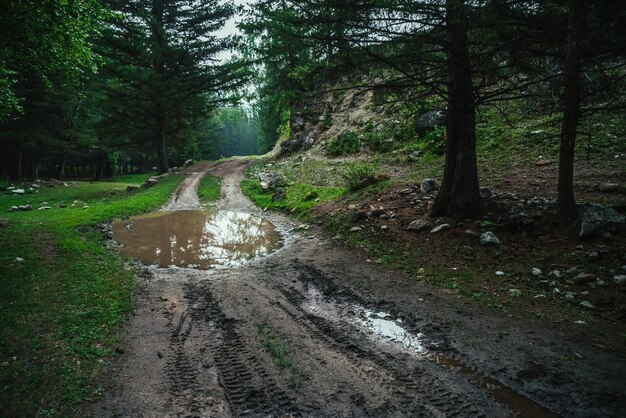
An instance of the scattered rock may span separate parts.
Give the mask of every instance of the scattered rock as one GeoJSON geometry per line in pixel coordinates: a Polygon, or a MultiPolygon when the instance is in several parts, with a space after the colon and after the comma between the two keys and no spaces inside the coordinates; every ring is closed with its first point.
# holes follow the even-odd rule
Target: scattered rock
{"type": "Polygon", "coordinates": [[[23,262],[24,260],[24,259],[20,257],[16,257],[16,261],[19,262],[23,262]]]}
{"type": "Polygon", "coordinates": [[[81,207],[86,205],[86,203],[78,200],[75,200],[70,206],[73,208],[80,206],[82,206],[81,207]]]}
{"type": "Polygon", "coordinates": [[[48,210],[52,208],[49,206],[41,206],[43,207],[39,207],[38,210],[48,210]]]}
{"type": "Polygon", "coordinates": [[[521,296],[521,290],[517,289],[509,289],[510,295],[514,297],[518,297],[521,296]]]}
{"type": "Polygon", "coordinates": [[[550,272],[549,275],[554,277],[559,278],[561,277],[561,272],[558,270],[554,270],[550,272]]]}
{"type": "Polygon", "coordinates": [[[438,185],[434,179],[424,179],[421,184],[421,191],[424,193],[429,193],[438,189],[438,185]]]}
{"type": "Polygon", "coordinates": [[[350,228],[350,232],[357,232],[362,231],[363,228],[357,226],[350,228]]]}
{"type": "Polygon", "coordinates": [[[471,230],[465,230],[464,233],[469,236],[474,237],[478,237],[481,235],[476,232],[471,230]]]}
{"type": "Polygon", "coordinates": [[[431,225],[428,221],[421,219],[417,219],[419,220],[412,221],[407,228],[407,230],[418,232],[428,229],[431,225]]]}
{"type": "Polygon", "coordinates": [[[19,210],[18,206],[10,206],[12,207],[8,210],[11,211],[17,211],[19,210]]]}
{"type": "Polygon", "coordinates": [[[385,214],[385,210],[382,208],[376,208],[371,211],[371,215],[375,217],[379,218],[383,215],[385,214]]]}
{"type": "Polygon", "coordinates": [[[14,189],[13,188],[12,193],[19,195],[21,195],[25,194],[25,190],[23,189],[14,189]]]}
{"type": "Polygon", "coordinates": [[[614,192],[618,190],[619,186],[617,183],[605,182],[598,185],[598,188],[601,192],[610,193],[614,192]]]}
{"type": "Polygon", "coordinates": [[[349,215],[349,220],[354,223],[357,222],[363,221],[368,219],[367,213],[363,211],[352,211],[349,215]]]}
{"type": "Polygon", "coordinates": [[[266,172],[260,172],[258,175],[263,190],[267,190],[275,187],[283,183],[282,175],[276,173],[266,172]]]}
{"type": "Polygon", "coordinates": [[[127,186],[126,191],[127,192],[132,192],[140,189],[139,188],[138,186],[131,185],[127,186]]]}
{"type": "Polygon", "coordinates": [[[578,284],[588,283],[593,282],[596,280],[596,275],[589,273],[580,273],[571,279],[572,282],[578,284]]]}
{"type": "Polygon", "coordinates": [[[604,208],[603,206],[596,204],[586,204],[584,207],[584,212],[581,224],[579,237],[584,238],[603,233],[608,229],[618,227],[623,227],[626,219],[624,215],[611,208],[604,208]]]}
{"type": "Polygon", "coordinates": [[[625,285],[626,283],[626,275],[615,275],[613,278],[614,283],[617,285],[625,285]]]}
{"type": "Polygon", "coordinates": [[[594,305],[592,304],[588,301],[583,301],[579,303],[579,307],[580,306],[587,309],[595,309],[594,305]]]}
{"type": "Polygon", "coordinates": [[[496,271],[495,274],[497,276],[503,276],[506,274],[502,271],[496,271]]]}
{"type": "Polygon", "coordinates": [[[438,225],[430,231],[431,234],[435,234],[449,229],[451,225],[443,223],[445,224],[438,225]]]}
{"type": "Polygon", "coordinates": [[[438,126],[444,125],[446,121],[446,111],[442,109],[435,109],[427,112],[421,115],[418,119],[416,125],[416,133],[419,135],[423,135],[428,132],[434,129],[438,126]]]}
{"type": "Polygon", "coordinates": [[[141,187],[145,189],[153,186],[157,184],[158,183],[158,179],[155,177],[149,177],[149,178],[145,180],[145,181],[141,187]]]}
{"type": "Polygon", "coordinates": [[[522,211],[511,214],[506,221],[506,225],[508,228],[520,231],[525,231],[533,229],[535,226],[535,224],[528,214],[522,211]]]}
{"type": "Polygon", "coordinates": [[[490,188],[488,187],[482,186],[484,187],[480,187],[479,191],[482,199],[489,199],[493,194],[490,188]]]}
{"type": "Polygon", "coordinates": [[[407,188],[396,191],[398,194],[405,195],[413,193],[413,189],[411,188],[407,188]]]}
{"type": "Polygon", "coordinates": [[[537,161],[536,161],[535,165],[538,166],[546,166],[552,164],[552,160],[546,159],[541,159],[537,161]]]}
{"type": "Polygon", "coordinates": [[[194,162],[194,160],[193,159],[189,159],[187,160],[186,160],[182,168],[184,169],[185,168],[193,164],[194,162]]]}
{"type": "Polygon", "coordinates": [[[383,225],[379,228],[381,228],[381,230],[388,230],[388,226],[387,225],[383,225]]]}
{"type": "Polygon", "coordinates": [[[276,190],[272,196],[272,201],[277,202],[284,200],[286,197],[286,192],[284,189],[280,188],[278,189],[276,189],[276,190]]]}
{"type": "Polygon", "coordinates": [[[569,302],[575,302],[576,299],[575,294],[576,293],[570,292],[569,291],[565,293],[564,298],[566,300],[569,302]]]}
{"type": "Polygon", "coordinates": [[[498,246],[496,245],[501,245],[501,241],[499,239],[494,233],[490,231],[487,231],[480,235],[479,241],[481,245],[489,246],[491,245],[498,246]]]}
{"type": "Polygon", "coordinates": [[[33,207],[30,205],[20,205],[17,210],[20,211],[29,211],[33,210],[33,207]]]}
{"type": "Polygon", "coordinates": [[[541,276],[543,274],[541,269],[534,267],[533,267],[531,272],[533,276],[538,277],[536,276],[541,276]]]}

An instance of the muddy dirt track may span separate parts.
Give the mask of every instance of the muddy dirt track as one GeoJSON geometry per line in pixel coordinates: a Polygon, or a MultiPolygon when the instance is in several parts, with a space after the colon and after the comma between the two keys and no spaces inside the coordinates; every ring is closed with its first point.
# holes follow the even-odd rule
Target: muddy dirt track
{"type": "MultiPolygon", "coordinates": [[[[108,389],[87,415],[103,417],[258,417],[466,417],[545,416],[602,417],[621,416],[626,407],[626,360],[585,344],[560,337],[558,329],[532,329],[519,320],[488,311],[410,279],[399,272],[368,262],[363,254],[341,247],[313,228],[306,232],[293,232],[295,223],[277,214],[263,214],[242,195],[238,184],[247,162],[238,159],[209,167],[209,173],[223,177],[220,209],[256,213],[272,221],[285,236],[285,247],[271,255],[238,268],[199,270],[180,268],[147,268],[144,281],[136,297],[137,309],[124,330],[122,354],[110,373],[108,389]]],[[[202,173],[195,173],[183,184],[166,209],[197,209],[195,188],[202,173]]]]}

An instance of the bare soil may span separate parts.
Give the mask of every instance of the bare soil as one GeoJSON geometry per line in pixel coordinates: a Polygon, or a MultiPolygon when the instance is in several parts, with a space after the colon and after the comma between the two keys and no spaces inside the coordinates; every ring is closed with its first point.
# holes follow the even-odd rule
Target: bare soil
{"type": "MultiPolygon", "coordinates": [[[[285,246],[273,254],[238,268],[206,270],[144,268],[145,279],[136,296],[136,310],[124,330],[119,358],[112,366],[105,395],[86,412],[93,416],[174,417],[183,416],[212,417],[253,416],[354,417],[455,416],[462,417],[529,416],[618,417],[626,410],[626,363],[622,356],[602,350],[585,340],[569,338],[555,330],[489,310],[415,280],[385,266],[367,262],[367,257],[324,237],[320,231],[294,232],[292,221],[279,215],[263,213],[241,194],[238,183],[247,164],[240,159],[210,166],[208,172],[222,177],[221,208],[256,213],[272,221],[285,236],[285,246]],[[407,333],[396,340],[385,338],[383,329],[370,326],[364,311],[404,329],[407,333]]],[[[168,209],[199,209],[194,193],[194,177],[182,185],[168,209]]]]}

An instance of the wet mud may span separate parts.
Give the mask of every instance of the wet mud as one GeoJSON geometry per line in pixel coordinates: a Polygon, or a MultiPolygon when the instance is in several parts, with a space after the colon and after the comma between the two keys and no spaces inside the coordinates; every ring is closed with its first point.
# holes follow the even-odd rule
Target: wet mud
{"type": "Polygon", "coordinates": [[[262,218],[248,213],[229,211],[199,211],[185,210],[173,212],[159,212],[147,215],[134,217],[127,220],[117,220],[113,222],[113,239],[121,244],[120,253],[125,256],[137,258],[144,263],[165,267],[173,266],[204,269],[219,266],[237,266],[254,259],[266,256],[283,245],[282,237],[270,222],[262,218]]]}
{"type": "MultiPolygon", "coordinates": [[[[385,267],[368,263],[363,255],[335,244],[313,228],[309,232],[284,234],[285,247],[235,267],[203,270],[174,267],[145,267],[146,279],[136,294],[136,309],[122,335],[124,354],[112,366],[105,395],[85,412],[90,416],[181,417],[481,417],[621,416],[626,404],[623,380],[626,370],[624,360],[579,341],[569,341],[550,328],[538,328],[458,300],[385,267]],[[565,363],[563,356],[576,352],[586,360],[565,363]]],[[[294,228],[290,220],[275,214],[263,214],[242,195],[237,185],[247,162],[236,160],[209,167],[211,174],[223,176],[220,210],[255,214],[273,223],[280,232],[294,228]]],[[[194,195],[188,188],[179,193],[181,207],[188,209],[194,195]]]]}

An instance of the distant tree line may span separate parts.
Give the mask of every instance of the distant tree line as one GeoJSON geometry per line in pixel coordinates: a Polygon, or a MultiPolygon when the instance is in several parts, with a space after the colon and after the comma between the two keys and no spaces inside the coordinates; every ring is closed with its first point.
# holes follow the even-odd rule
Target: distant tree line
{"type": "Polygon", "coordinates": [[[32,2],[6,0],[0,7],[0,177],[36,179],[40,174],[62,179],[67,176],[99,179],[118,173],[150,170],[155,166],[160,174],[190,158],[207,158],[220,154],[257,149],[253,146],[240,147],[232,137],[233,132],[245,134],[244,143],[255,142],[257,137],[244,129],[246,118],[232,116],[234,111],[217,112],[238,102],[236,91],[248,81],[248,69],[239,61],[223,62],[218,55],[236,46],[233,37],[219,37],[215,34],[236,11],[232,3],[216,0],[92,0],[70,1],[44,0],[32,2]],[[233,117],[224,123],[225,113],[233,117]]]}

